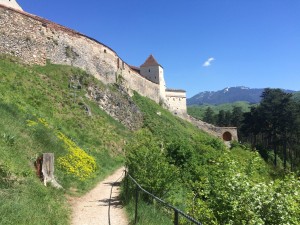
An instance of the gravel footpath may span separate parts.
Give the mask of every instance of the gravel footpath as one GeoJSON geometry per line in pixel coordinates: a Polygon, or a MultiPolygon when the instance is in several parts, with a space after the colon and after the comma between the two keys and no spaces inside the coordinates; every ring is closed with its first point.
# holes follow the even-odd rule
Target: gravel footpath
{"type": "Polygon", "coordinates": [[[72,214],[71,225],[128,225],[129,223],[122,206],[118,198],[119,193],[119,189],[118,182],[114,185],[111,198],[110,217],[110,224],[108,218],[108,208],[111,188],[115,181],[119,181],[123,178],[124,174],[124,168],[122,167],[116,171],[111,175],[101,182],[93,189],[89,192],[83,196],[79,198],[75,198],[69,199],[72,207],[72,214]]]}

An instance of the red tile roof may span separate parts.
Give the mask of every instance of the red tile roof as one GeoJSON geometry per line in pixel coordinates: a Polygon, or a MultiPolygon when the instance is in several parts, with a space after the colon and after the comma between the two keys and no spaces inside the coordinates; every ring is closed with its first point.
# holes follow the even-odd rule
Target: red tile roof
{"type": "Polygon", "coordinates": [[[161,66],[156,60],[153,56],[152,53],[146,60],[144,63],[144,64],[141,65],[141,67],[156,66],[161,66]]]}
{"type": "Polygon", "coordinates": [[[140,68],[135,66],[129,65],[130,68],[135,71],[139,73],[140,73],[140,68]]]}

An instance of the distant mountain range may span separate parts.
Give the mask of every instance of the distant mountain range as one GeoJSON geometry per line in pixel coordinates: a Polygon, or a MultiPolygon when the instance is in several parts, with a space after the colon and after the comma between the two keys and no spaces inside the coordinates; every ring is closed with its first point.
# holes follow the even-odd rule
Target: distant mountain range
{"type": "MultiPolygon", "coordinates": [[[[250,88],[242,86],[237,86],[239,87],[228,87],[218,91],[209,91],[201,92],[192,97],[187,99],[187,105],[193,105],[212,104],[217,105],[227,103],[232,103],[238,101],[246,101],[250,103],[259,103],[261,99],[261,95],[264,90],[264,88],[250,88]]],[[[282,89],[287,93],[294,93],[297,91],[282,89]]]]}

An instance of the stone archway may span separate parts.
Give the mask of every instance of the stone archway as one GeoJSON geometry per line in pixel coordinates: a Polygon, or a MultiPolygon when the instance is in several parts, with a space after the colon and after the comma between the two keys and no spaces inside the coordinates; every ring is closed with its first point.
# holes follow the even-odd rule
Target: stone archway
{"type": "Polygon", "coordinates": [[[223,133],[222,137],[224,141],[232,141],[232,134],[229,132],[227,131],[223,133]]]}

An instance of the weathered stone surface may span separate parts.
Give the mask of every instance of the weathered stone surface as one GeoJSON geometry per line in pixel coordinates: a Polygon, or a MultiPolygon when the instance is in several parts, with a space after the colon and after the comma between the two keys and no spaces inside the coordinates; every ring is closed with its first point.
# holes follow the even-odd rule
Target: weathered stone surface
{"type": "Polygon", "coordinates": [[[143,118],[142,114],[138,108],[127,93],[128,92],[124,91],[122,86],[117,86],[118,91],[112,91],[108,88],[104,89],[100,89],[97,85],[89,85],[86,97],[94,100],[98,103],[99,107],[103,109],[104,111],[130,129],[135,130],[143,126],[143,118]]]}

